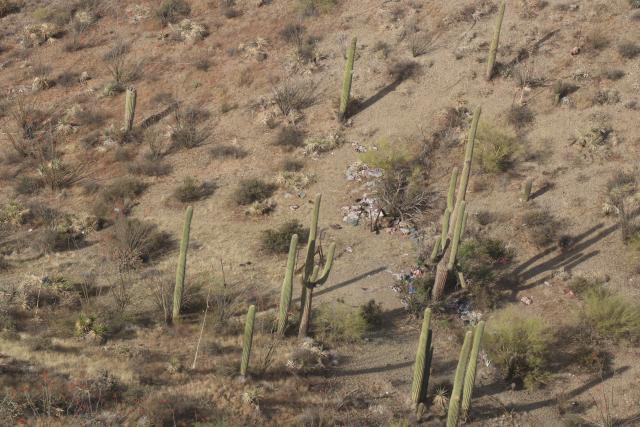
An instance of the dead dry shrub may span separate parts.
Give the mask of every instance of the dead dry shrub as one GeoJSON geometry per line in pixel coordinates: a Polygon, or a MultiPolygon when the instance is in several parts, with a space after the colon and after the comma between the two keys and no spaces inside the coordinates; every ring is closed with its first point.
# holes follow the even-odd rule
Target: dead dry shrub
{"type": "Polygon", "coordinates": [[[315,101],[315,97],[313,85],[309,82],[288,79],[273,88],[273,100],[280,111],[282,115],[286,116],[293,112],[299,112],[306,108],[310,107],[315,101]]]}

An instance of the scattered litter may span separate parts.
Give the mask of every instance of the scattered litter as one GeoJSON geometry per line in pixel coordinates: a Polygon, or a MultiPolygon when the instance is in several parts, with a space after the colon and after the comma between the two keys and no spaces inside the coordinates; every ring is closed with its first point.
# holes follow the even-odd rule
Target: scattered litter
{"type": "Polygon", "coordinates": [[[533,301],[530,297],[522,296],[524,297],[520,298],[520,301],[526,305],[531,305],[533,301]]]}
{"type": "Polygon", "coordinates": [[[299,205],[291,205],[288,207],[292,210],[297,210],[299,207],[299,205]]]}
{"type": "Polygon", "coordinates": [[[352,146],[355,152],[362,153],[367,152],[367,148],[364,146],[356,142],[354,142],[353,141],[352,146]]]}
{"type": "Polygon", "coordinates": [[[351,225],[356,226],[359,224],[361,218],[370,219],[378,219],[385,216],[384,212],[377,206],[377,200],[364,195],[363,198],[356,200],[357,204],[342,207],[343,215],[343,221],[351,225]]]}
{"type": "Polygon", "coordinates": [[[345,249],[346,252],[349,253],[353,253],[353,248],[351,246],[347,246],[345,249]]]}

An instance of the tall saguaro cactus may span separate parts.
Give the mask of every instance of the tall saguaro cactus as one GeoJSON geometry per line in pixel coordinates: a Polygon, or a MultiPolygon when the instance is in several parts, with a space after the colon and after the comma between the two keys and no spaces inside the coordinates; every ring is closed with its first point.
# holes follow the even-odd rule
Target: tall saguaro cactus
{"type": "Polygon", "coordinates": [[[322,272],[320,272],[320,267],[315,264],[315,260],[317,237],[317,232],[321,198],[321,194],[318,194],[315,199],[312,221],[309,234],[304,269],[302,273],[302,289],[301,300],[302,314],[300,322],[298,336],[302,338],[307,336],[310,322],[313,291],[315,287],[323,285],[328,279],[333,263],[335,251],[335,242],[330,245],[326,261],[322,272]]]}
{"type": "Polygon", "coordinates": [[[176,275],[176,280],[174,290],[172,320],[176,323],[180,323],[180,311],[182,303],[186,266],[188,248],[191,222],[193,214],[193,207],[189,206],[186,210],[182,237],[180,245],[180,249],[176,275]]]}
{"type": "MultiPolygon", "coordinates": [[[[441,248],[439,261],[436,267],[436,275],[431,298],[437,302],[443,295],[448,275],[455,265],[459,241],[463,234],[466,220],[465,202],[472,162],[478,124],[482,108],[479,107],[475,110],[465,149],[464,161],[456,196],[454,200],[455,185],[458,180],[458,169],[454,168],[451,178],[447,198],[447,209],[443,217],[441,237],[439,241],[441,248]]],[[[438,260],[438,255],[433,257],[438,260]]]]}
{"type": "Polygon", "coordinates": [[[426,399],[427,392],[430,374],[430,370],[433,353],[432,342],[432,330],[430,329],[431,309],[427,308],[424,312],[424,317],[415,360],[414,371],[411,395],[412,403],[417,406],[421,402],[423,403],[426,399]]]}
{"type": "Polygon", "coordinates": [[[458,363],[454,379],[453,388],[449,404],[449,408],[447,414],[447,427],[457,427],[463,389],[463,383],[470,351],[471,349],[472,331],[468,331],[465,336],[458,363]]]}
{"type": "Polygon", "coordinates": [[[500,6],[492,40],[490,45],[489,56],[487,63],[486,79],[491,80],[493,76],[500,36],[501,28],[504,16],[506,5],[506,0],[503,0],[500,6]]]}
{"type": "Polygon", "coordinates": [[[253,335],[255,316],[255,305],[251,305],[248,310],[245,325],[243,341],[243,349],[241,362],[240,373],[244,378],[247,372],[249,363],[251,350],[252,346],[253,335]]]}
{"type": "Polygon", "coordinates": [[[477,361],[482,340],[485,322],[484,321],[480,321],[475,328],[473,335],[473,342],[465,374],[464,382],[464,386],[462,398],[462,411],[461,413],[463,421],[467,419],[469,413],[475,380],[477,367],[477,361]]]}
{"type": "Polygon", "coordinates": [[[133,128],[137,96],[137,92],[135,88],[131,87],[126,90],[125,105],[124,130],[126,132],[130,132],[133,128]]]}
{"type": "Polygon", "coordinates": [[[343,121],[346,117],[348,105],[349,103],[351,90],[356,47],[357,42],[357,38],[353,36],[347,55],[347,62],[346,62],[343,80],[343,84],[339,109],[339,119],[343,121]]]}
{"type": "Polygon", "coordinates": [[[282,287],[277,328],[277,333],[280,335],[284,335],[286,328],[288,312],[290,307],[292,296],[293,280],[295,265],[298,240],[298,235],[294,234],[291,238],[289,250],[285,276],[282,287]]]}

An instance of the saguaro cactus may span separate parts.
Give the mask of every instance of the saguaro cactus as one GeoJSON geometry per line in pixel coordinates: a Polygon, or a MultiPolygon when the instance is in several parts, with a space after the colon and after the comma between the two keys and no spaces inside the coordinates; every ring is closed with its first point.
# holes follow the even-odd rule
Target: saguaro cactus
{"type": "Polygon", "coordinates": [[[240,374],[245,377],[247,372],[250,356],[252,345],[253,333],[255,317],[255,305],[251,305],[248,310],[245,325],[243,341],[243,350],[240,370],[240,374]]]}
{"type": "Polygon", "coordinates": [[[277,330],[278,334],[284,335],[286,327],[288,313],[292,297],[293,278],[294,274],[296,255],[298,240],[298,235],[294,234],[291,239],[290,244],[286,269],[285,277],[282,285],[280,303],[277,330]]]}
{"type": "Polygon", "coordinates": [[[173,305],[172,318],[173,322],[178,323],[180,322],[180,312],[184,288],[184,284],[186,265],[188,247],[190,232],[190,227],[193,214],[193,207],[189,206],[186,210],[182,237],[180,245],[180,249],[176,275],[176,280],[174,290],[173,305]]]}
{"type": "Polygon", "coordinates": [[[475,380],[477,365],[477,361],[481,344],[485,323],[484,321],[480,321],[475,328],[473,335],[473,342],[465,374],[464,383],[464,388],[462,398],[462,410],[461,412],[463,421],[467,419],[469,413],[475,380]]]}
{"type": "Polygon", "coordinates": [[[342,90],[339,111],[339,119],[343,120],[346,118],[347,110],[350,98],[351,87],[352,85],[353,69],[357,39],[355,36],[351,42],[347,55],[347,60],[344,73],[342,90]]]}
{"type": "Polygon", "coordinates": [[[131,87],[126,90],[125,105],[124,130],[126,132],[130,132],[133,128],[137,95],[136,88],[131,87]]]}
{"type": "Polygon", "coordinates": [[[319,267],[315,265],[316,244],[318,223],[321,198],[321,194],[318,194],[315,200],[312,221],[308,241],[304,269],[302,275],[302,288],[301,301],[302,313],[298,335],[301,338],[307,336],[310,322],[312,297],[314,288],[322,285],[327,281],[332,267],[335,250],[335,243],[331,243],[324,267],[321,273],[319,267]]]}
{"type": "Polygon", "coordinates": [[[493,76],[496,58],[497,51],[499,43],[500,34],[506,6],[506,0],[503,0],[500,6],[494,32],[493,38],[491,42],[487,64],[486,79],[491,80],[493,76]]]}
{"type": "Polygon", "coordinates": [[[441,250],[440,260],[436,267],[436,275],[432,293],[432,299],[436,301],[442,297],[449,272],[455,264],[459,240],[463,234],[464,228],[466,221],[464,205],[472,163],[476,133],[481,112],[481,108],[479,107],[475,110],[465,149],[465,154],[463,167],[458,188],[457,195],[454,200],[455,185],[458,179],[458,172],[457,167],[453,170],[448,192],[447,201],[448,206],[442,221],[442,232],[440,240],[441,250]],[[447,261],[447,252],[450,253],[447,261]],[[456,230],[458,234],[456,239],[456,230]],[[453,205],[453,209],[449,208],[453,205]]]}
{"type": "Polygon", "coordinates": [[[421,332],[415,361],[411,397],[413,404],[417,406],[419,403],[424,402],[426,398],[430,374],[430,370],[433,352],[432,343],[432,330],[430,329],[431,309],[425,309],[421,332]]]}
{"type": "Polygon", "coordinates": [[[469,354],[471,349],[472,331],[468,331],[465,335],[464,342],[461,351],[455,375],[454,382],[447,415],[447,427],[457,427],[463,389],[463,384],[467,363],[469,358],[469,354]]]}

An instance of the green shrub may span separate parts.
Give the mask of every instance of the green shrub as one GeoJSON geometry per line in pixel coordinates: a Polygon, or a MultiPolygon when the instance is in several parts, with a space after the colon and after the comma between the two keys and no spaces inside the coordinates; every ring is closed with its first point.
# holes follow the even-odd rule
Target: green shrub
{"type": "Polygon", "coordinates": [[[173,195],[175,199],[182,203],[186,203],[201,200],[211,195],[214,191],[214,187],[211,183],[205,182],[201,183],[192,177],[186,177],[181,184],[174,190],[173,195]]]}
{"type": "Polygon", "coordinates": [[[364,321],[367,327],[367,330],[371,331],[381,326],[383,322],[383,312],[381,303],[377,303],[374,299],[370,299],[367,303],[360,306],[359,311],[359,315],[364,321]]]}
{"type": "Polygon", "coordinates": [[[501,241],[496,239],[482,238],[473,238],[464,241],[460,246],[457,257],[459,271],[463,272],[465,279],[470,285],[475,284],[486,284],[496,280],[496,269],[505,266],[512,260],[514,255],[512,251],[506,248],[505,244],[501,241]]]}
{"type": "Polygon", "coordinates": [[[627,298],[620,295],[613,294],[602,287],[592,289],[586,294],[585,301],[585,306],[582,315],[584,321],[587,326],[602,338],[614,340],[626,339],[633,342],[637,342],[640,338],[640,305],[631,301],[627,298]]]}
{"type": "Polygon", "coordinates": [[[10,14],[19,12],[20,10],[20,6],[15,2],[11,0],[0,0],[0,18],[4,17],[10,14]]]}
{"type": "Polygon", "coordinates": [[[314,310],[312,326],[316,339],[324,343],[328,343],[332,344],[357,342],[363,339],[368,327],[367,323],[358,310],[355,310],[343,304],[332,304],[330,305],[323,305],[314,310]]]}
{"type": "Polygon", "coordinates": [[[164,0],[156,11],[156,16],[163,25],[173,24],[186,17],[190,15],[191,11],[190,5],[184,0],[164,0]]]}
{"type": "Polygon", "coordinates": [[[291,237],[294,233],[298,235],[300,243],[304,243],[307,241],[309,233],[309,229],[304,227],[296,220],[292,220],[284,223],[278,229],[274,230],[272,229],[264,231],[261,238],[261,246],[265,251],[276,254],[288,253],[291,237]]]}
{"type": "Polygon", "coordinates": [[[487,324],[487,330],[484,347],[487,351],[491,359],[497,366],[506,381],[522,384],[529,388],[544,383],[548,373],[548,356],[551,349],[552,337],[551,332],[540,319],[531,317],[524,317],[514,309],[505,312],[500,316],[487,324]]]}
{"type": "Polygon", "coordinates": [[[250,179],[245,179],[241,180],[233,196],[234,200],[239,205],[245,206],[253,203],[262,201],[272,196],[277,187],[275,184],[265,182],[261,179],[254,178],[250,179]]]}
{"type": "Polygon", "coordinates": [[[532,112],[527,105],[513,105],[507,112],[507,119],[508,123],[512,125],[516,129],[521,129],[533,123],[535,116],[533,112],[532,112]]]}
{"type": "Polygon", "coordinates": [[[489,173],[499,173],[507,171],[512,166],[518,151],[517,138],[506,130],[481,122],[478,128],[476,149],[477,151],[476,157],[483,171],[489,173]]]}
{"type": "Polygon", "coordinates": [[[628,0],[630,4],[633,8],[640,8],[640,0],[628,0]]]}

